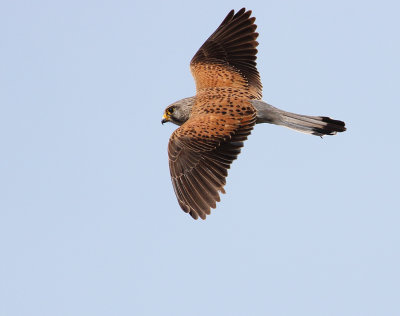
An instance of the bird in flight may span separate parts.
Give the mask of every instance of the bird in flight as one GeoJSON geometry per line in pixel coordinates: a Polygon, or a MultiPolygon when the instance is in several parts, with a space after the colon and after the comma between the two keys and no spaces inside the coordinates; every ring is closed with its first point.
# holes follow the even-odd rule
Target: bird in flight
{"type": "Polygon", "coordinates": [[[220,200],[220,193],[225,193],[224,188],[226,183],[227,171],[240,152],[244,142],[250,134],[255,124],[266,123],[280,125],[301,132],[318,136],[333,135],[346,130],[344,122],[323,116],[310,116],[295,114],[278,109],[262,100],[262,86],[256,65],[257,41],[258,34],[256,30],[255,17],[251,17],[251,12],[243,8],[237,12],[230,11],[216,31],[206,40],[191,60],[190,67],[196,86],[196,95],[175,102],[166,108],[163,115],[162,123],[171,122],[179,126],[171,135],[168,146],[169,164],[173,187],[180,207],[195,219],[205,219],[220,200]]]}

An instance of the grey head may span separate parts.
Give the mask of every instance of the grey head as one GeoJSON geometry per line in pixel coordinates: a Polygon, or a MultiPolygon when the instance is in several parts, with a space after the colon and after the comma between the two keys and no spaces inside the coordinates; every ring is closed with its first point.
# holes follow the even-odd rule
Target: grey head
{"type": "MultiPolygon", "coordinates": [[[[249,100],[255,109],[257,114],[256,124],[265,123],[280,125],[300,132],[319,136],[330,135],[334,135],[338,132],[343,132],[346,130],[345,123],[341,121],[332,119],[324,116],[309,116],[292,113],[281,110],[261,100],[249,100]]],[[[163,116],[162,123],[171,122],[180,126],[188,120],[190,116],[192,107],[195,102],[195,97],[188,97],[173,103],[166,108],[163,116]]]]}
{"type": "Polygon", "coordinates": [[[180,126],[184,123],[189,119],[192,107],[195,102],[195,98],[194,96],[192,97],[188,97],[175,102],[171,104],[165,109],[161,123],[163,124],[166,122],[170,122],[180,126]]]}

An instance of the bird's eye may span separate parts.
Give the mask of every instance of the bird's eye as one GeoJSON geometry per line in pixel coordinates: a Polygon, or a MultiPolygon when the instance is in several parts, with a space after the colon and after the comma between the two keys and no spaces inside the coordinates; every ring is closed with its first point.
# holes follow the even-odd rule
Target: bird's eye
{"type": "Polygon", "coordinates": [[[168,108],[167,110],[167,114],[171,115],[174,111],[174,109],[172,108],[168,108]]]}

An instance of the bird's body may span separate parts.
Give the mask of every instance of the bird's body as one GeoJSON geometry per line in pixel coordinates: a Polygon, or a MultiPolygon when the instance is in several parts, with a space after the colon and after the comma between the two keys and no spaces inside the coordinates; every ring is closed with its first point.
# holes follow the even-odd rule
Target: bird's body
{"type": "MultiPolygon", "coordinates": [[[[323,116],[314,116],[302,115],[284,111],[273,106],[262,100],[251,100],[247,100],[254,108],[256,112],[256,124],[266,123],[283,126],[306,134],[310,134],[318,136],[330,135],[334,135],[338,132],[342,132],[346,130],[343,122],[323,116]]],[[[169,120],[173,123],[180,126],[188,120],[190,116],[192,108],[195,103],[195,97],[188,97],[175,102],[169,106],[175,108],[175,115],[169,120]],[[175,119],[179,117],[179,121],[175,119]]]]}
{"type": "Polygon", "coordinates": [[[169,121],[180,126],[171,136],[168,147],[169,163],[173,186],[179,203],[182,209],[196,219],[199,217],[205,219],[210,213],[210,208],[215,208],[220,199],[219,193],[225,193],[224,188],[228,170],[231,164],[237,157],[245,141],[256,123],[268,123],[280,125],[302,132],[319,136],[332,135],[345,130],[344,123],[327,117],[299,115],[278,109],[261,100],[262,94],[262,87],[256,66],[257,38],[255,18],[250,16],[252,12],[241,9],[236,14],[232,10],[217,29],[201,47],[191,61],[191,71],[196,81],[196,95],[176,102],[166,108],[163,118],[163,122],[169,121]]]}

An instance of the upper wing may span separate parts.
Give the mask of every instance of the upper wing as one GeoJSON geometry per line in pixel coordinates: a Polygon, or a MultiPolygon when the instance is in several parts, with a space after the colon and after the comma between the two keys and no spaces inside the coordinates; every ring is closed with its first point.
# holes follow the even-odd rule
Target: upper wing
{"type": "Polygon", "coordinates": [[[226,182],[227,172],[233,160],[237,158],[243,145],[243,141],[247,139],[255,123],[256,115],[254,113],[245,117],[237,118],[221,117],[210,115],[205,115],[190,119],[173,133],[169,142],[168,149],[170,172],[175,193],[181,208],[195,219],[200,218],[205,219],[210,213],[210,208],[216,208],[216,202],[220,201],[219,192],[225,193],[223,188],[226,182]]]}
{"type": "Polygon", "coordinates": [[[216,87],[229,87],[241,89],[247,91],[251,99],[261,99],[262,95],[262,86],[259,74],[256,67],[256,58],[258,42],[256,40],[259,34],[255,31],[257,27],[254,23],[255,17],[250,18],[251,11],[247,11],[243,8],[235,14],[234,10],[230,11],[219,27],[217,29],[200,48],[193,58],[190,65],[196,84],[196,88],[198,92],[202,89],[216,87]]]}

